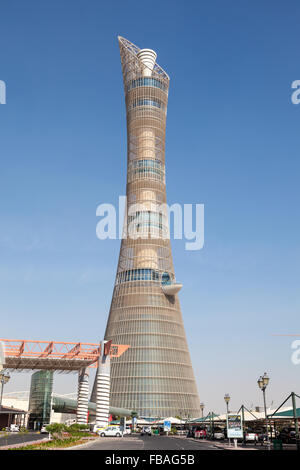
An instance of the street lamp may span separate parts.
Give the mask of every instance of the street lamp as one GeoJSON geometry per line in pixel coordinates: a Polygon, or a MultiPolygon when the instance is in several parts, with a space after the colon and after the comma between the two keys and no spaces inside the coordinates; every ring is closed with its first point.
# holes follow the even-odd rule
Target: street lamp
{"type": "Polygon", "coordinates": [[[268,421],[266,404],[265,391],[270,379],[269,378],[266,372],[265,372],[263,376],[260,376],[257,382],[259,387],[262,391],[263,392],[264,406],[265,416],[266,424],[267,436],[267,440],[268,446],[270,443],[269,439],[268,426],[268,421]]]}
{"type": "Polygon", "coordinates": [[[4,385],[10,380],[10,376],[9,373],[6,373],[2,371],[1,370],[0,375],[1,390],[0,403],[0,411],[2,408],[2,401],[4,385]]]}
{"type": "Polygon", "coordinates": [[[227,393],[228,394],[225,394],[224,398],[226,405],[227,409],[227,413],[228,415],[229,411],[228,407],[230,399],[230,395],[227,393]]]}
{"type": "Polygon", "coordinates": [[[205,407],[204,403],[200,403],[200,406],[202,417],[203,420],[203,415],[204,405],[205,407]]]}
{"type": "MultiPolygon", "coordinates": [[[[225,394],[224,399],[226,404],[227,410],[226,421],[227,429],[228,431],[228,416],[229,410],[228,406],[229,407],[230,396],[227,392],[227,394],[225,394]]],[[[229,444],[230,446],[230,438],[228,438],[229,444]]]]}

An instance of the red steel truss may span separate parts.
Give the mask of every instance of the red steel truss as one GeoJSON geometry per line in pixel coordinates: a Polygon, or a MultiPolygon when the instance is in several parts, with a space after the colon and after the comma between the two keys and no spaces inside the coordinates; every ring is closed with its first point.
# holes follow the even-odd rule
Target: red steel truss
{"type": "MultiPolygon", "coordinates": [[[[97,367],[98,363],[98,359],[101,352],[101,345],[97,343],[44,341],[28,340],[0,339],[3,345],[4,353],[4,361],[3,368],[23,370],[28,369],[40,369],[70,371],[77,371],[84,367],[97,367]]],[[[109,353],[111,357],[119,357],[131,346],[127,345],[122,345],[110,344],[109,353]]]]}

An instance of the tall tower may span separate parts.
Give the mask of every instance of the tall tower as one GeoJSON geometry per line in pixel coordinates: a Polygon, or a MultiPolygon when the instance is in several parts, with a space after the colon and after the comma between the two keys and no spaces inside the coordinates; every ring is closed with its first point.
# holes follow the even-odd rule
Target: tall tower
{"type": "Polygon", "coordinates": [[[127,219],[124,227],[127,237],[122,240],[115,284],[105,336],[105,340],[113,340],[114,343],[131,345],[126,354],[120,358],[112,360],[111,369],[111,405],[136,410],[143,417],[165,417],[177,415],[194,417],[200,414],[199,399],[186,339],[178,296],[178,292],[182,286],[175,280],[168,226],[168,217],[158,208],[166,202],[165,171],[165,135],[169,80],[168,74],[156,63],[156,53],[148,48],[142,50],[124,38],[119,37],[127,116],[127,219]]]}

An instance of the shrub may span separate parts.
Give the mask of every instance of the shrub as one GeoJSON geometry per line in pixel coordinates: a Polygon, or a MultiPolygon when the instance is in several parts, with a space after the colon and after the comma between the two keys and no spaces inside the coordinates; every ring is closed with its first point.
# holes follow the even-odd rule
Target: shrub
{"type": "Polygon", "coordinates": [[[89,428],[88,424],[84,424],[74,423],[72,425],[68,426],[67,430],[72,433],[73,431],[78,432],[76,431],[89,430],[89,428]]]}
{"type": "Polygon", "coordinates": [[[47,425],[46,428],[47,432],[49,432],[52,438],[55,439],[62,439],[66,437],[67,426],[65,424],[61,423],[52,423],[54,424],[47,425]]]}
{"type": "Polygon", "coordinates": [[[89,431],[88,426],[89,425],[75,423],[70,426],[66,426],[65,424],[61,423],[54,423],[46,426],[46,430],[50,433],[53,439],[66,439],[72,437],[70,436],[77,437],[81,437],[90,436],[89,432],[83,432],[85,431],[89,431]]]}

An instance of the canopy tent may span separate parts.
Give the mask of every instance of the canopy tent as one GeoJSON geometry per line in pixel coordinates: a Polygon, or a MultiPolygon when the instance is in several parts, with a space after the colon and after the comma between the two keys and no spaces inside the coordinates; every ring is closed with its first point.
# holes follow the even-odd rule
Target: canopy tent
{"type": "MultiPolygon", "coordinates": [[[[244,410],[244,418],[245,422],[247,422],[256,421],[261,419],[265,419],[265,414],[262,412],[251,411],[251,412],[244,410]]],[[[227,416],[226,414],[222,414],[224,415],[219,415],[218,419],[213,419],[217,421],[222,421],[226,422],[227,416]]],[[[234,411],[232,412],[228,413],[230,414],[234,414],[238,412],[234,411]]],[[[241,411],[239,411],[239,414],[241,414],[241,411]]]]}
{"type": "MultiPolygon", "coordinates": [[[[293,409],[292,407],[288,407],[283,411],[278,412],[274,414],[268,414],[269,419],[294,419],[293,409]]],[[[300,408],[296,408],[296,418],[300,418],[300,408]]]]}
{"type": "Polygon", "coordinates": [[[138,426],[150,426],[157,423],[156,422],[155,420],[148,420],[144,419],[140,418],[142,419],[137,419],[135,423],[138,426]]]}
{"type": "Polygon", "coordinates": [[[207,416],[190,420],[186,423],[189,424],[194,424],[208,423],[213,420],[214,421],[220,421],[219,416],[221,416],[214,413],[211,413],[207,415],[207,416]]]}
{"type": "MultiPolygon", "coordinates": [[[[202,418],[199,418],[188,421],[188,424],[199,424],[203,423],[209,424],[210,421],[219,422],[226,422],[226,417],[227,417],[226,413],[219,415],[214,413],[206,416],[202,418]]],[[[267,415],[271,420],[278,419],[293,419],[293,411],[292,407],[285,407],[283,411],[272,414],[276,411],[275,409],[271,410],[271,409],[267,410],[267,415]]],[[[245,422],[252,422],[260,420],[265,420],[265,413],[261,412],[244,410],[244,418],[245,422]]],[[[300,418],[300,408],[297,408],[297,418],[300,418]]],[[[234,411],[229,413],[231,414],[238,413],[234,411]]],[[[238,412],[241,414],[241,411],[238,412]]]]}
{"type": "Polygon", "coordinates": [[[184,424],[187,422],[184,420],[182,420],[175,417],[167,417],[169,418],[164,418],[160,420],[155,422],[155,424],[164,424],[165,421],[169,421],[170,423],[175,425],[178,424],[184,424]]]}

